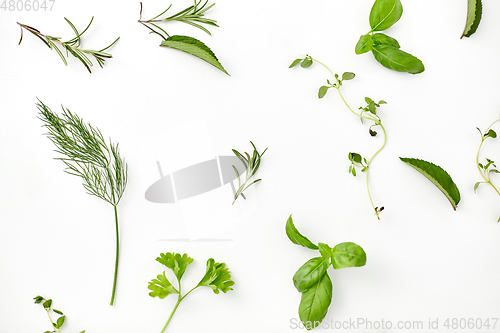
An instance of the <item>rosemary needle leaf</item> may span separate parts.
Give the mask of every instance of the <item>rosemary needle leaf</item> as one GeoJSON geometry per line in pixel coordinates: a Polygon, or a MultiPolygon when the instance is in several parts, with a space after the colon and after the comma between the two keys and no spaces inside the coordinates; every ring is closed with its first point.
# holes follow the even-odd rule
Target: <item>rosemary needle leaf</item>
{"type": "Polygon", "coordinates": [[[243,192],[247,189],[252,185],[262,180],[260,179],[255,180],[250,182],[251,178],[255,175],[260,166],[261,162],[261,158],[267,150],[267,148],[260,154],[251,140],[250,142],[254,150],[253,151],[252,157],[246,152],[243,153],[247,156],[246,157],[236,150],[232,149],[233,153],[238,157],[243,164],[246,170],[245,174],[245,178],[242,183],[240,174],[235,166],[233,166],[238,180],[238,185],[239,187],[235,194],[233,204],[237,199],[240,195],[243,196],[243,192]]]}

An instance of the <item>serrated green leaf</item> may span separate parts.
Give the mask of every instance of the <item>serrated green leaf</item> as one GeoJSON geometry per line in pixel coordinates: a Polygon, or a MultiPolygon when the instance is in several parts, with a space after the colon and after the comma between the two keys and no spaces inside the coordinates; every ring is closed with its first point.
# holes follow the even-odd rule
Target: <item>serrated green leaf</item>
{"type": "Polygon", "coordinates": [[[319,281],[326,272],[330,264],[330,257],[325,257],[316,257],[309,260],[297,270],[293,277],[293,281],[294,285],[299,292],[303,292],[310,288],[319,281]]]}
{"type": "Polygon", "coordinates": [[[181,255],[177,253],[163,253],[155,259],[160,263],[171,269],[174,273],[178,280],[180,280],[185,272],[186,268],[195,260],[186,254],[181,255]]]}
{"type": "Polygon", "coordinates": [[[205,61],[217,68],[226,74],[229,75],[210,48],[208,47],[202,42],[194,38],[186,36],[175,35],[168,38],[162,42],[160,46],[167,47],[179,50],[188,53],[205,61]]]}
{"type": "Polygon", "coordinates": [[[293,222],[291,214],[287,221],[286,226],[286,233],[291,242],[297,245],[298,245],[314,250],[318,250],[318,246],[312,243],[309,239],[302,235],[300,233],[296,228],[293,222]]]}
{"type": "Polygon", "coordinates": [[[385,30],[389,28],[398,21],[401,17],[403,12],[403,8],[400,0],[376,0],[371,10],[369,20],[372,31],[381,31],[385,30]]]}
{"type": "Polygon", "coordinates": [[[152,291],[148,294],[152,297],[160,297],[158,298],[163,299],[166,297],[171,294],[177,294],[179,293],[175,287],[173,286],[165,275],[165,271],[164,270],[163,274],[157,275],[157,279],[153,279],[148,285],[148,289],[152,291]]]}
{"type": "Polygon", "coordinates": [[[351,72],[344,72],[342,76],[342,80],[351,80],[355,78],[355,74],[351,72]]]}
{"type": "Polygon", "coordinates": [[[327,92],[329,88],[330,87],[325,86],[321,86],[318,92],[318,96],[319,98],[323,98],[327,92]]]}
{"type": "Polygon", "coordinates": [[[299,64],[303,59],[296,59],[296,61],[295,59],[289,67],[290,68],[292,68],[299,64]]]}
{"type": "Polygon", "coordinates": [[[306,68],[310,67],[313,63],[312,59],[304,59],[306,60],[302,61],[301,66],[302,68],[306,68]]]}
{"type": "Polygon", "coordinates": [[[385,67],[397,71],[402,72],[406,72],[412,74],[418,74],[423,72],[425,68],[421,60],[412,55],[392,46],[388,45],[373,45],[372,52],[376,60],[385,67]]]}
{"type": "Polygon", "coordinates": [[[318,327],[327,314],[332,298],[333,285],[327,272],[322,276],[321,280],[303,293],[301,299],[299,307],[299,315],[300,319],[308,331],[318,327]]]}
{"type": "Polygon", "coordinates": [[[360,267],[366,265],[366,254],[364,250],[358,245],[354,243],[350,242],[344,242],[336,245],[332,250],[332,264],[335,269],[338,269],[352,267],[360,267]]]}
{"type": "Polygon", "coordinates": [[[198,285],[199,286],[203,286],[210,287],[217,295],[221,291],[224,293],[234,289],[230,288],[235,284],[231,279],[231,275],[229,270],[225,267],[225,263],[216,263],[214,259],[210,258],[207,262],[206,273],[198,285]]]}
{"type": "Polygon", "coordinates": [[[457,206],[460,201],[460,194],[458,189],[456,185],[453,181],[451,177],[445,170],[438,166],[430,162],[418,159],[412,158],[401,158],[399,159],[412,167],[418,171],[431,181],[435,186],[439,188],[442,193],[446,196],[455,211],[457,206]]]}
{"type": "Polygon", "coordinates": [[[464,37],[469,37],[476,32],[481,19],[482,13],[482,4],[481,0],[468,0],[468,5],[466,25],[462,34],[461,39],[464,37]]]}
{"type": "Polygon", "coordinates": [[[373,43],[376,45],[387,45],[392,46],[399,49],[401,47],[400,46],[397,40],[393,38],[382,33],[372,34],[373,43]]]}
{"type": "Polygon", "coordinates": [[[355,48],[355,53],[359,55],[370,51],[374,43],[374,42],[371,35],[369,34],[365,34],[367,35],[362,35],[358,41],[355,48]]]}

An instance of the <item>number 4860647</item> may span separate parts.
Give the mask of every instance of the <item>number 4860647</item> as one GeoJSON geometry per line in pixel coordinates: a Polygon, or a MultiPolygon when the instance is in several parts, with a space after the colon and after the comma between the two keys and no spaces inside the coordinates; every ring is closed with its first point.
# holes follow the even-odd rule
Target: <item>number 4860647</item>
{"type": "Polygon", "coordinates": [[[55,0],[3,0],[2,4],[0,5],[0,9],[3,9],[5,11],[47,11],[47,10],[51,11],[55,3],[55,0]]]}

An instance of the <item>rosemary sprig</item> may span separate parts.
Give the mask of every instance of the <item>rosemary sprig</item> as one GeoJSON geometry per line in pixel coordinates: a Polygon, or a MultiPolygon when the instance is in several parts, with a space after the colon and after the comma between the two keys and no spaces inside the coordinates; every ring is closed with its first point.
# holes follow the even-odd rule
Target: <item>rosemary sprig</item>
{"type": "Polygon", "coordinates": [[[118,145],[111,142],[107,143],[99,129],[83,122],[83,120],[69,110],[62,107],[63,111],[61,117],[53,112],[43,103],[39,100],[37,106],[40,112],[39,119],[43,121],[45,127],[48,131],[47,136],[55,145],[58,149],[54,150],[65,157],[56,158],[62,161],[66,166],[65,172],[82,178],[84,187],[88,194],[95,196],[111,204],[114,209],[116,238],[116,251],[115,268],[111,304],[113,306],[116,287],[119,256],[119,235],[117,207],[127,184],[127,175],[128,169],[127,165],[120,155],[118,145]]]}
{"type": "Polygon", "coordinates": [[[233,153],[238,157],[245,167],[246,170],[245,175],[245,179],[243,183],[241,183],[241,178],[240,174],[235,166],[233,164],[233,168],[237,176],[238,180],[238,189],[235,194],[233,204],[237,199],[240,195],[243,196],[243,192],[252,185],[262,180],[260,179],[255,180],[248,184],[250,180],[256,173],[260,166],[261,158],[267,150],[267,148],[260,154],[251,140],[250,142],[252,145],[254,150],[252,156],[248,153],[244,152],[245,156],[234,149],[232,149],[233,153]]]}
{"type": "Polygon", "coordinates": [[[97,51],[84,49],[80,48],[81,42],[81,37],[89,28],[93,21],[94,17],[92,17],[91,21],[84,30],[80,33],[72,22],[65,18],[66,21],[71,27],[77,36],[67,41],[63,42],[60,37],[55,37],[43,34],[38,30],[32,27],[16,22],[21,28],[21,36],[19,44],[21,44],[23,37],[23,29],[27,30],[42,40],[50,49],[54,49],[67,67],[68,64],[63,52],[66,51],[66,57],[69,57],[70,54],[79,60],[87,69],[91,73],[92,62],[87,55],[93,56],[101,68],[103,67],[105,59],[112,58],[111,54],[104,52],[115,44],[119,39],[119,37],[107,47],[97,51]],[[58,43],[62,47],[62,52],[57,45],[58,43]]]}
{"type": "Polygon", "coordinates": [[[197,1],[195,0],[193,5],[171,16],[164,18],[158,18],[167,12],[172,6],[171,4],[168,8],[158,15],[148,20],[142,20],[142,3],[141,1],[140,19],[137,21],[152,31],[150,33],[159,34],[165,41],[170,35],[165,30],[156,24],[160,22],[169,22],[176,21],[188,24],[198,28],[211,35],[208,29],[197,23],[199,23],[218,27],[217,22],[212,19],[205,18],[204,14],[215,5],[215,3],[207,6],[208,0],[200,6],[199,6],[202,0],[197,1]]]}

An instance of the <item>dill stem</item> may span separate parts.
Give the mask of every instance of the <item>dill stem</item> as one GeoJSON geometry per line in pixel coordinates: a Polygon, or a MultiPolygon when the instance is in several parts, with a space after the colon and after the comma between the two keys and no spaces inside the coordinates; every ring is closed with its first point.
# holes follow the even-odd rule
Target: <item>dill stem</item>
{"type": "Polygon", "coordinates": [[[117,279],[118,268],[119,258],[119,233],[118,220],[118,216],[117,205],[113,205],[114,207],[115,218],[116,244],[116,250],[115,267],[113,284],[112,295],[110,305],[114,305],[114,300],[116,287],[117,279]]]}

